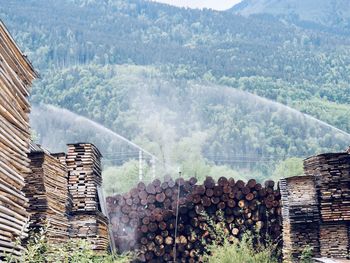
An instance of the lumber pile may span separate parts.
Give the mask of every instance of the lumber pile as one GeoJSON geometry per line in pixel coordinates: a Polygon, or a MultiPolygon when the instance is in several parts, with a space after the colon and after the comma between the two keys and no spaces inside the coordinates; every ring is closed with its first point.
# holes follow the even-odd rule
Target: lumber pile
{"type": "Polygon", "coordinates": [[[298,176],[280,180],[280,187],[282,204],[283,230],[283,257],[285,262],[299,262],[301,253],[306,246],[310,246],[313,247],[313,252],[317,257],[320,251],[319,234],[319,219],[320,221],[318,202],[316,191],[315,180],[313,176],[298,176]]]}
{"type": "Polygon", "coordinates": [[[348,229],[348,225],[344,223],[324,223],[326,224],[321,224],[320,229],[320,238],[321,256],[328,258],[347,258],[349,254],[349,242],[348,229]]]}
{"type": "Polygon", "coordinates": [[[52,155],[34,144],[30,146],[30,138],[29,119],[30,105],[28,100],[30,84],[38,76],[29,62],[19,49],[0,20],[0,150],[0,261],[4,260],[5,254],[20,255],[23,248],[20,241],[27,237],[28,219],[31,229],[38,229],[48,223],[49,225],[47,236],[49,241],[56,242],[65,241],[68,237],[68,223],[67,210],[72,211],[73,223],[79,220],[79,227],[72,228],[78,232],[73,236],[81,236],[83,232],[93,242],[96,250],[105,250],[108,243],[108,224],[107,219],[100,211],[97,189],[101,184],[101,171],[100,154],[94,146],[89,144],[70,145],[69,158],[62,154],[52,155]],[[70,170],[69,193],[67,187],[67,164],[70,170]]]}
{"type": "Polygon", "coordinates": [[[79,143],[77,144],[68,144],[68,152],[66,158],[66,162],[69,174],[68,184],[70,193],[72,196],[72,207],[71,211],[73,212],[84,211],[82,212],[91,211],[100,211],[97,190],[98,186],[101,186],[102,182],[101,169],[101,154],[93,144],[83,143],[79,143]]]}
{"type": "Polygon", "coordinates": [[[350,242],[349,230],[350,216],[350,154],[346,152],[340,153],[331,153],[323,154],[309,158],[304,161],[304,167],[305,173],[315,177],[318,196],[320,205],[319,209],[321,217],[320,233],[321,255],[336,258],[346,258],[349,256],[350,242]]]}
{"type": "Polygon", "coordinates": [[[283,239],[284,243],[283,248],[284,257],[287,262],[298,262],[302,249],[307,245],[311,246],[316,256],[339,258],[345,258],[349,257],[350,245],[349,225],[350,221],[350,155],[347,151],[343,153],[329,153],[311,157],[304,160],[304,170],[305,176],[288,178],[280,181],[282,200],[283,234],[283,239]]]}
{"type": "Polygon", "coordinates": [[[108,233],[108,222],[103,214],[99,212],[88,214],[77,214],[70,217],[70,221],[71,227],[70,236],[74,239],[87,239],[91,243],[91,247],[94,251],[98,251],[105,252],[107,249],[109,244],[108,233]]]}
{"type": "Polygon", "coordinates": [[[280,201],[279,189],[275,189],[274,182],[268,180],[264,186],[251,179],[246,183],[240,180],[229,179],[222,177],[215,181],[212,177],[207,177],[203,184],[197,184],[195,177],[188,180],[180,178],[176,180],[169,179],[163,182],[157,179],[147,185],[142,182],[125,194],[107,197],[107,207],[112,226],[115,242],[120,251],[136,249],[140,250],[139,261],[144,262],[200,262],[205,248],[205,244],[212,243],[217,237],[213,228],[218,225],[228,235],[231,241],[239,239],[248,229],[257,232],[264,236],[268,233],[272,238],[276,238],[281,234],[280,201]]]}
{"type": "Polygon", "coordinates": [[[70,237],[74,239],[78,238],[79,239],[83,238],[88,240],[91,245],[93,250],[97,252],[103,252],[107,250],[109,242],[108,225],[108,218],[101,212],[101,208],[98,188],[101,187],[102,182],[101,171],[101,154],[93,144],[86,143],[68,144],[68,151],[65,162],[66,162],[68,170],[68,180],[69,192],[71,196],[72,202],[69,219],[71,223],[70,232],[70,237]]]}
{"type": "Polygon", "coordinates": [[[2,22],[0,20],[0,261],[6,252],[16,255],[20,255],[22,247],[14,241],[26,237],[26,230],[27,214],[26,209],[28,202],[23,192],[25,174],[30,173],[28,157],[30,136],[28,115],[30,111],[30,106],[28,100],[29,92],[29,88],[32,82],[37,76],[33,68],[26,58],[21,52],[2,22]]]}
{"type": "Polygon", "coordinates": [[[320,199],[320,211],[323,222],[346,221],[350,221],[350,154],[346,153],[329,153],[307,158],[304,163],[305,173],[315,176],[320,199]]]}
{"type": "Polygon", "coordinates": [[[31,147],[32,149],[29,155],[31,172],[26,177],[24,191],[29,201],[29,206],[27,210],[30,215],[30,230],[37,231],[41,229],[45,229],[48,241],[56,243],[64,242],[69,238],[68,231],[69,225],[67,215],[67,209],[69,205],[68,200],[68,191],[67,182],[68,178],[67,169],[63,163],[48,152],[37,146],[38,147],[31,147]]]}

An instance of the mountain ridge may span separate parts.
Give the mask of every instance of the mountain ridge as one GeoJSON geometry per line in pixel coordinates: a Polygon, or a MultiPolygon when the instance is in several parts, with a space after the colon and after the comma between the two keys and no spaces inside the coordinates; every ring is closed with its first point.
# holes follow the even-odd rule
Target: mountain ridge
{"type": "Polygon", "coordinates": [[[230,9],[233,13],[245,16],[264,14],[281,17],[287,17],[293,20],[295,20],[311,22],[325,26],[332,27],[342,27],[348,29],[350,17],[350,2],[343,0],[289,0],[245,0],[230,9]]]}

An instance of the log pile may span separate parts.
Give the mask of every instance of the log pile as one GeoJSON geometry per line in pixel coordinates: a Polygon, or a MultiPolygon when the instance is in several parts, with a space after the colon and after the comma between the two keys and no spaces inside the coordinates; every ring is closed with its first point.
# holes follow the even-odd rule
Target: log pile
{"type": "Polygon", "coordinates": [[[298,176],[280,180],[280,187],[282,199],[283,234],[283,257],[285,262],[299,262],[301,253],[306,246],[312,246],[315,256],[319,255],[320,250],[319,235],[319,210],[315,184],[315,180],[313,176],[298,176]]]}
{"type": "Polygon", "coordinates": [[[25,174],[30,172],[28,157],[30,136],[28,115],[30,111],[30,106],[28,100],[29,92],[29,88],[32,82],[37,76],[33,68],[26,58],[21,52],[2,22],[0,20],[0,118],[0,261],[5,253],[12,253],[18,256],[23,248],[15,241],[19,238],[24,238],[26,235],[26,229],[27,215],[26,209],[28,202],[23,192],[25,174]]]}
{"type": "Polygon", "coordinates": [[[68,151],[65,162],[66,162],[68,170],[68,180],[69,190],[72,200],[72,205],[69,219],[71,223],[70,236],[73,239],[77,239],[86,238],[92,246],[92,249],[97,252],[103,252],[107,250],[109,241],[108,228],[108,219],[101,211],[99,200],[98,188],[101,187],[102,182],[101,171],[101,154],[93,144],[85,143],[80,143],[76,144],[68,144],[68,151]]]}
{"type": "Polygon", "coordinates": [[[269,234],[273,239],[281,236],[280,199],[279,190],[274,188],[274,182],[268,180],[264,186],[251,179],[246,183],[240,180],[228,179],[224,177],[219,178],[217,182],[212,177],[207,177],[203,184],[197,184],[195,177],[188,180],[180,178],[175,181],[171,179],[162,182],[157,179],[147,185],[141,182],[127,193],[107,198],[107,207],[113,230],[115,242],[120,251],[135,249],[140,251],[139,261],[146,262],[200,262],[205,249],[205,245],[214,241],[216,237],[212,227],[219,226],[228,236],[231,241],[238,239],[248,230],[258,232],[263,236],[269,234]]]}
{"type": "Polygon", "coordinates": [[[26,176],[25,181],[26,184],[24,190],[26,196],[29,200],[29,206],[27,210],[29,212],[30,216],[29,226],[31,230],[36,231],[43,229],[47,230],[46,235],[49,242],[57,243],[64,242],[69,238],[68,231],[69,225],[67,215],[69,206],[67,181],[68,179],[67,168],[61,161],[57,159],[48,152],[37,146],[38,147],[32,147],[31,153],[29,155],[31,172],[26,176]]]}

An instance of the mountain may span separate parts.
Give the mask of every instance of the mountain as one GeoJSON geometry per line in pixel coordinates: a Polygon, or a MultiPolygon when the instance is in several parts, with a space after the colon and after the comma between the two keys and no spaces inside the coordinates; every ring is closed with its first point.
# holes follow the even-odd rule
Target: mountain
{"type": "Polygon", "coordinates": [[[343,71],[348,58],[346,53],[350,40],[333,34],[299,29],[278,21],[255,18],[246,18],[227,12],[219,12],[208,10],[195,10],[179,8],[157,3],[139,0],[130,0],[100,1],[70,0],[46,1],[42,0],[10,1],[0,0],[0,14],[19,42],[28,52],[37,67],[45,69],[49,66],[62,67],[78,64],[94,63],[101,64],[113,64],[134,63],[140,65],[158,64],[187,65],[195,75],[201,77],[209,71],[216,77],[240,77],[263,76],[295,83],[302,79],[312,83],[323,84],[328,81],[324,79],[330,71],[328,63],[333,60],[336,66],[341,66],[337,71],[345,77],[350,75],[343,71]]]}
{"type": "Polygon", "coordinates": [[[234,13],[246,16],[261,14],[268,14],[274,16],[288,18],[298,21],[310,22],[330,27],[349,29],[350,15],[350,2],[346,0],[245,0],[236,5],[231,9],[234,13]]]}
{"type": "MultiPolygon", "coordinates": [[[[258,161],[252,165],[255,156],[272,158],[275,164],[286,157],[295,156],[302,157],[323,151],[337,151],[346,147],[346,136],[328,125],[350,132],[350,41],[348,34],[312,27],[300,26],[293,22],[268,15],[244,16],[228,11],[199,10],[185,9],[143,0],[24,0],[10,1],[0,0],[0,16],[41,74],[41,78],[33,88],[31,100],[34,104],[49,103],[69,110],[98,122],[152,151],[177,163],[194,163],[201,159],[199,173],[206,173],[204,162],[226,164],[232,168],[270,175],[275,167],[270,162],[258,161]],[[236,96],[241,99],[224,100],[228,88],[232,93],[249,92],[249,96],[236,96]],[[283,114],[286,106],[291,113],[296,110],[311,116],[299,118],[300,114],[283,114]],[[246,98],[251,96],[265,102],[256,104],[246,98]],[[278,106],[264,107],[277,102],[278,106]],[[242,160],[250,155],[250,161],[242,160]],[[241,156],[239,161],[232,156],[241,156]]],[[[39,134],[38,139],[43,138],[45,134],[39,134]]]]}

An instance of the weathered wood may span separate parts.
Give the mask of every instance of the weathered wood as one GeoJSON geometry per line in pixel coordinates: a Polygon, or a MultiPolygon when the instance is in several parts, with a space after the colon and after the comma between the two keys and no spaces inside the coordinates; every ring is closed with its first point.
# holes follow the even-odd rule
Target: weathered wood
{"type": "Polygon", "coordinates": [[[65,242],[69,239],[68,227],[69,229],[68,216],[67,218],[70,206],[68,195],[68,178],[67,167],[59,160],[37,145],[36,150],[32,150],[28,157],[31,159],[30,166],[32,172],[27,175],[25,179],[26,184],[24,188],[24,191],[29,201],[29,206],[27,210],[30,215],[30,230],[37,231],[47,226],[47,238],[49,242],[57,243],[58,242],[65,242]]]}
{"type": "MultiPolygon", "coordinates": [[[[302,251],[307,245],[311,247],[313,252],[314,256],[319,256],[339,258],[345,258],[349,255],[350,243],[349,228],[348,224],[350,220],[350,157],[349,153],[335,153],[323,154],[311,157],[304,160],[304,170],[305,176],[287,178],[280,181],[282,200],[283,232],[283,251],[285,262],[299,262],[302,251]]],[[[276,204],[268,197],[270,205],[276,207],[276,204]]],[[[277,197],[279,193],[274,192],[272,196],[277,197]]],[[[272,195],[271,191],[268,196],[272,195]]]]}
{"type": "Polygon", "coordinates": [[[335,153],[331,154],[324,154],[312,157],[305,160],[304,165],[305,173],[315,177],[317,189],[320,194],[320,211],[322,220],[326,222],[332,222],[341,220],[344,221],[350,221],[350,154],[346,153],[335,153]]]}
{"type": "MultiPolygon", "coordinates": [[[[70,238],[75,239],[83,238],[88,240],[93,250],[97,252],[105,252],[109,244],[109,233],[108,220],[107,216],[102,213],[103,204],[100,203],[101,199],[99,196],[99,189],[102,184],[101,167],[101,154],[97,148],[92,144],[88,143],[79,143],[75,144],[68,144],[68,151],[65,161],[68,171],[68,187],[72,202],[69,219],[70,223],[70,238]]],[[[138,188],[133,189],[124,200],[125,206],[121,210],[131,217],[123,216],[117,221],[125,224],[128,223],[132,226],[136,226],[139,222],[136,219],[137,214],[134,209],[142,202],[134,200],[139,199],[139,189],[144,189],[140,183],[138,188]]]]}
{"type": "Polygon", "coordinates": [[[29,116],[30,108],[28,99],[30,86],[32,82],[37,75],[32,66],[21,52],[2,22],[0,20],[0,197],[0,235],[2,238],[0,242],[0,261],[6,252],[18,256],[23,248],[16,241],[17,238],[25,238],[27,234],[27,219],[28,215],[26,209],[28,202],[23,192],[25,174],[30,172],[27,154],[29,150],[30,135],[29,130],[29,116]]]}
{"type": "Polygon", "coordinates": [[[69,191],[72,197],[72,212],[83,211],[97,211],[99,206],[97,194],[97,187],[101,185],[102,181],[101,172],[101,163],[100,159],[102,155],[94,145],[90,144],[79,143],[77,144],[69,144],[66,160],[69,176],[68,183],[69,191]]]}

